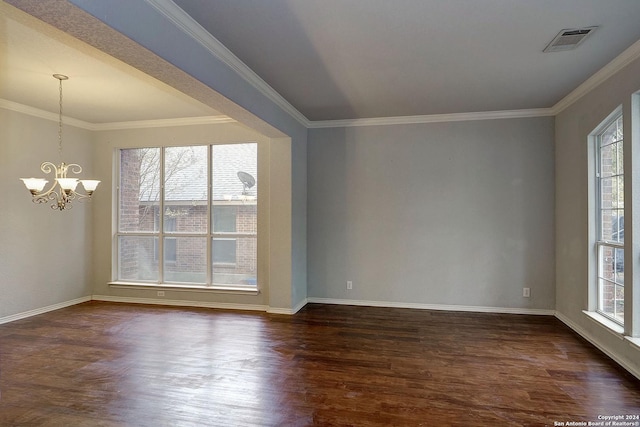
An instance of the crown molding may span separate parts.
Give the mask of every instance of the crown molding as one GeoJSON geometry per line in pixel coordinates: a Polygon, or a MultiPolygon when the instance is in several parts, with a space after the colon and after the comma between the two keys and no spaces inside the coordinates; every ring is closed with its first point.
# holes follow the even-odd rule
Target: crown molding
{"type": "MultiPolygon", "coordinates": [[[[183,126],[235,123],[237,121],[229,117],[221,115],[217,116],[192,117],[165,119],[102,123],[93,123],[84,121],[70,117],[63,116],[63,120],[64,124],[91,131],[119,130],[128,129],[153,128],[183,126]]],[[[56,122],[59,120],[59,115],[33,107],[0,98],[0,107],[12,111],[56,122]]]]}
{"type": "Polygon", "coordinates": [[[170,0],[144,0],[169,20],[187,35],[207,49],[210,53],[232,69],[242,78],[304,126],[308,128],[310,123],[308,119],[242,61],[191,17],[174,3],[170,0]]]}
{"type": "Polygon", "coordinates": [[[237,121],[227,116],[222,115],[220,116],[214,116],[192,117],[166,119],[148,120],[121,122],[101,123],[91,124],[91,130],[101,131],[106,130],[118,130],[129,129],[152,128],[183,126],[202,125],[232,123],[236,123],[237,121]]]}
{"type": "Polygon", "coordinates": [[[394,125],[417,124],[447,122],[463,121],[486,120],[540,117],[552,116],[554,112],[549,108],[541,108],[539,109],[531,109],[479,112],[461,113],[408,116],[371,118],[338,120],[316,121],[310,122],[309,128],[322,128],[345,127],[368,126],[394,125]]]}
{"type": "MultiPolygon", "coordinates": [[[[0,107],[8,110],[52,121],[58,122],[59,118],[58,114],[50,112],[33,107],[11,101],[4,99],[0,99],[0,107]]],[[[94,124],[84,121],[65,116],[63,116],[63,123],[87,130],[94,130],[93,128],[94,124]]]]}
{"type": "Polygon", "coordinates": [[[635,60],[640,57],[640,39],[628,48],[606,65],[586,80],[551,108],[553,115],[557,115],[570,106],[583,96],[614,75],[635,60]]]}

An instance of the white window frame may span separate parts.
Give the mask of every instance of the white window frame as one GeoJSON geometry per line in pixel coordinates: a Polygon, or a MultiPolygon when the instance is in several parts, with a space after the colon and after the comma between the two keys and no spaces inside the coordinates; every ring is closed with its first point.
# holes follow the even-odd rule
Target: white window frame
{"type": "MultiPolygon", "coordinates": [[[[248,285],[213,283],[214,267],[218,265],[212,262],[212,242],[217,239],[234,240],[245,237],[252,237],[258,240],[258,232],[213,232],[213,201],[212,180],[213,166],[212,161],[213,147],[219,144],[207,144],[207,178],[208,182],[207,219],[207,228],[206,233],[184,233],[168,232],[164,230],[164,209],[165,205],[163,184],[160,192],[158,225],[155,231],[120,231],[120,152],[127,149],[150,148],[160,150],[160,181],[164,182],[164,162],[166,149],[177,146],[129,147],[123,147],[116,150],[115,184],[114,203],[114,235],[113,280],[110,285],[127,287],[131,285],[149,286],[154,284],[164,287],[168,285],[187,285],[186,287],[195,288],[204,287],[212,289],[228,290],[241,290],[245,288],[249,291],[259,291],[259,279],[256,272],[255,284],[248,285]],[[206,238],[207,279],[205,283],[191,283],[169,282],[164,279],[163,262],[164,256],[160,256],[164,249],[163,244],[164,238],[177,238],[180,237],[199,237],[206,238]],[[156,254],[158,261],[158,281],[125,282],[118,280],[120,272],[118,249],[118,241],[121,236],[130,236],[153,237],[157,238],[156,250],[160,253],[156,254]]],[[[256,161],[258,161],[257,142],[245,141],[241,143],[256,145],[256,161]]],[[[260,198],[259,193],[255,200],[257,213],[260,198]]],[[[235,266],[236,264],[224,264],[224,266],[235,266]]],[[[203,146],[197,144],[185,146],[203,146]]],[[[222,143],[221,145],[229,145],[229,143],[222,143]]],[[[256,266],[260,264],[256,260],[256,266]]],[[[258,255],[256,250],[256,259],[258,255]]]]}
{"type": "MultiPolygon", "coordinates": [[[[615,253],[621,251],[624,255],[625,243],[602,239],[602,208],[601,203],[602,197],[600,172],[601,168],[600,142],[602,136],[610,126],[623,117],[622,108],[620,107],[613,112],[591,133],[590,138],[593,145],[593,162],[590,168],[594,184],[590,190],[594,201],[594,207],[590,210],[593,212],[594,224],[592,228],[594,249],[592,253],[595,269],[590,270],[592,275],[594,284],[593,292],[589,292],[590,298],[590,305],[589,309],[606,319],[605,325],[609,324],[613,329],[622,331],[624,327],[624,319],[622,320],[616,316],[602,310],[602,290],[600,285],[602,277],[601,252],[609,247],[615,253]],[[609,322],[613,322],[612,326],[609,322]]],[[[622,145],[622,149],[624,153],[624,133],[622,138],[616,142],[622,145]]],[[[616,275],[613,282],[614,286],[621,284],[624,288],[624,283],[618,283],[616,275]]],[[[624,174],[627,170],[623,167],[623,174],[615,176],[622,176],[624,181],[624,174]]],[[[626,298],[623,296],[623,305],[626,298]]],[[[625,211],[623,207],[623,217],[625,211]]]]}

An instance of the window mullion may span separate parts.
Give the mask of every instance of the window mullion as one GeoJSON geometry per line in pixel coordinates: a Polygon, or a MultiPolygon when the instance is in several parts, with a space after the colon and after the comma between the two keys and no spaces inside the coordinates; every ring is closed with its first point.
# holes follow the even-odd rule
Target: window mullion
{"type": "Polygon", "coordinates": [[[158,232],[157,236],[158,240],[158,275],[159,283],[165,283],[164,272],[164,213],[165,191],[165,146],[160,149],[160,190],[158,216],[158,232]]]}
{"type": "Polygon", "coordinates": [[[207,187],[208,191],[207,200],[207,232],[206,255],[207,264],[206,275],[206,286],[213,286],[213,274],[212,251],[212,237],[213,231],[212,226],[213,220],[212,216],[213,188],[213,157],[212,159],[213,151],[212,145],[208,145],[207,166],[207,187]]]}

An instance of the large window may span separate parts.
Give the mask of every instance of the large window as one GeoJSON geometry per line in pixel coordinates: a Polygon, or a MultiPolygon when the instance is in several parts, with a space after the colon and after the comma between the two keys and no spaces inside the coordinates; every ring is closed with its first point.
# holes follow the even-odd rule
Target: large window
{"type": "Polygon", "coordinates": [[[257,143],[243,143],[205,146],[124,149],[120,150],[117,233],[117,280],[124,282],[164,283],[210,286],[236,286],[256,287],[257,247],[257,143]]]}
{"type": "Polygon", "coordinates": [[[622,115],[618,115],[613,119],[603,124],[595,139],[596,159],[596,203],[597,207],[596,220],[596,226],[597,276],[597,311],[601,314],[622,325],[624,324],[624,192],[623,145],[623,128],[622,115]]]}

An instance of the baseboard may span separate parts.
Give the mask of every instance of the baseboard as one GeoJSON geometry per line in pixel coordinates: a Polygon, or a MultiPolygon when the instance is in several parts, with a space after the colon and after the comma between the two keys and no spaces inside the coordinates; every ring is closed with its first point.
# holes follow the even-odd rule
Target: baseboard
{"type": "Polygon", "coordinates": [[[163,305],[190,307],[195,307],[219,309],[241,310],[250,311],[268,311],[268,307],[263,305],[244,304],[215,302],[207,302],[180,300],[159,299],[141,298],[102,295],[93,295],[92,299],[97,301],[116,302],[140,304],[163,305]]]}
{"type": "Polygon", "coordinates": [[[294,307],[292,311],[293,311],[292,314],[294,314],[296,313],[306,306],[308,302],[308,298],[306,298],[299,303],[299,304],[294,307]]]}
{"type": "Polygon", "coordinates": [[[566,316],[559,312],[555,312],[555,317],[557,318],[571,329],[613,360],[626,370],[640,380],[640,371],[637,370],[615,354],[608,350],[606,346],[599,342],[594,336],[590,334],[584,329],[571,320],[566,316]]]}
{"type": "Polygon", "coordinates": [[[269,307],[267,310],[268,313],[274,314],[293,315],[297,313],[299,311],[308,303],[308,299],[306,298],[303,300],[293,308],[291,309],[281,308],[269,307]]]}
{"type": "Polygon", "coordinates": [[[72,300],[0,318],[0,324],[6,323],[40,314],[92,300],[100,301],[142,304],[163,305],[239,310],[256,311],[263,311],[274,314],[293,315],[302,309],[306,304],[311,303],[367,306],[420,309],[427,310],[478,312],[489,313],[543,315],[556,315],[554,310],[493,307],[410,303],[377,301],[320,298],[310,297],[303,300],[292,309],[272,307],[259,305],[213,302],[203,302],[180,300],[156,299],[101,295],[93,295],[72,300]]]}
{"type": "Polygon", "coordinates": [[[490,313],[515,314],[540,315],[544,315],[551,316],[555,315],[555,310],[519,308],[494,307],[476,306],[452,305],[411,303],[399,302],[378,301],[339,299],[308,297],[307,302],[312,303],[348,305],[401,308],[420,309],[425,310],[456,311],[490,313]]]}
{"type": "Polygon", "coordinates": [[[90,301],[92,299],[91,296],[87,296],[59,303],[20,313],[0,318],[0,324],[3,324],[30,317],[56,310],[74,305],[90,301]]]}

